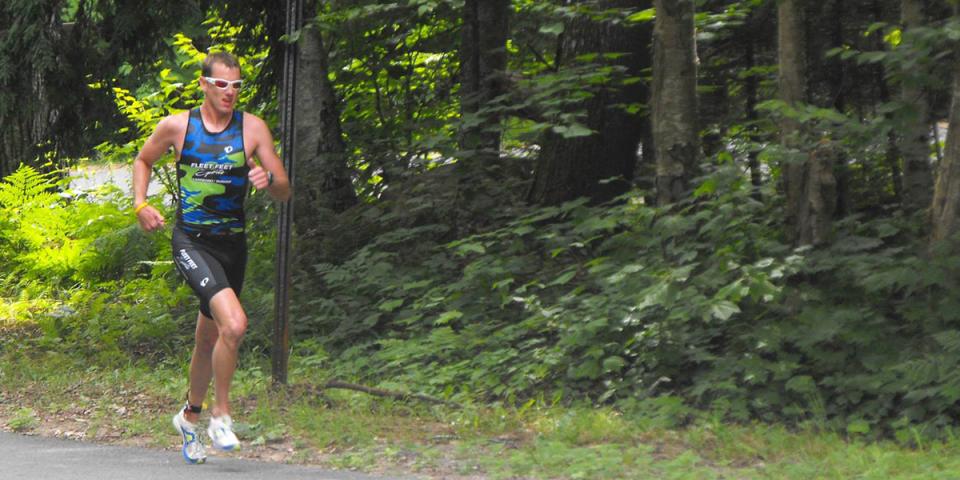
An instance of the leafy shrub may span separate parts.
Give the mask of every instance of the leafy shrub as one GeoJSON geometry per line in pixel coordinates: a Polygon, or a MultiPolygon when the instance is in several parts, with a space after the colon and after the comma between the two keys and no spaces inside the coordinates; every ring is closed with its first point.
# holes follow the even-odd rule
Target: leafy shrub
{"type": "Polygon", "coordinates": [[[123,361],[129,352],[171,352],[165,341],[175,339],[183,329],[170,315],[186,297],[185,292],[171,289],[172,263],[154,260],[162,255],[168,255],[169,239],[161,235],[149,236],[142,234],[129,210],[129,202],[117,188],[109,185],[90,193],[71,195],[52,174],[44,174],[29,166],[22,167],[0,183],[0,217],[8,219],[0,225],[0,244],[6,245],[0,264],[5,272],[1,291],[13,293],[40,309],[30,315],[38,328],[39,338],[21,339],[19,347],[61,348],[81,354],[98,356],[103,362],[123,361]]]}
{"type": "Polygon", "coordinates": [[[60,180],[23,164],[18,170],[0,182],[0,211],[7,220],[0,231],[0,239],[8,248],[4,249],[7,256],[4,260],[12,266],[10,272],[62,286],[81,279],[86,274],[93,274],[110,261],[109,256],[112,252],[100,248],[92,242],[102,236],[128,226],[131,220],[121,209],[122,202],[110,201],[118,197],[116,190],[107,188],[105,192],[74,198],[61,193],[60,180]]]}
{"type": "Polygon", "coordinates": [[[328,294],[311,303],[321,320],[316,330],[338,342],[349,339],[361,366],[377,366],[377,373],[443,390],[450,387],[494,397],[531,394],[542,388],[565,388],[575,395],[595,391],[605,399],[651,387],[661,376],[687,371],[690,362],[708,354],[690,348],[691,344],[708,346],[744,308],[759,309],[779,296],[779,288],[772,280],[782,280],[788,267],[783,246],[762,244],[764,238],[776,238],[768,221],[750,221],[765,212],[765,206],[750,201],[745,193],[734,193],[739,197],[692,203],[679,212],[668,212],[645,206],[635,194],[612,206],[592,207],[580,202],[532,210],[499,229],[441,245],[443,225],[422,225],[382,235],[339,265],[319,265],[328,294]]]}
{"type": "Polygon", "coordinates": [[[721,170],[708,177],[695,200],[666,209],[645,205],[636,191],[612,205],[590,206],[582,202],[532,209],[501,227],[450,242],[444,241],[445,225],[429,224],[400,228],[378,236],[340,263],[317,264],[321,287],[300,307],[298,336],[323,340],[336,374],[443,394],[513,401],[545,395],[629,405],[640,399],[668,394],[727,418],[812,422],[854,432],[894,432],[922,425],[938,432],[954,424],[958,386],[957,284],[953,279],[960,259],[942,254],[927,259],[919,242],[919,219],[897,216],[873,221],[854,216],[838,223],[835,241],[830,247],[793,250],[780,241],[776,204],[756,202],[735,172],[721,170]]]}

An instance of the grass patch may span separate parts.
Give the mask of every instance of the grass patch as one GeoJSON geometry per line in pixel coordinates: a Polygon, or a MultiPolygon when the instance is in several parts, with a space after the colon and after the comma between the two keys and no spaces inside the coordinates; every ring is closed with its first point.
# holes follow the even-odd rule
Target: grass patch
{"type": "MultiPolygon", "coordinates": [[[[627,413],[608,408],[568,407],[533,401],[518,408],[469,404],[461,409],[383,399],[347,390],[320,390],[294,377],[290,389],[272,389],[264,364],[248,361],[236,376],[235,414],[239,435],[245,443],[244,456],[268,460],[317,464],[330,468],[395,473],[413,473],[430,478],[551,479],[613,479],[636,478],[690,479],[732,478],[755,479],[857,478],[870,479],[954,478],[960,467],[960,442],[951,439],[911,448],[894,442],[866,442],[811,427],[794,431],[775,425],[731,425],[710,420],[709,415],[689,411],[674,399],[658,398],[638,404],[627,413]]],[[[187,382],[183,364],[124,364],[110,368],[96,367],[53,353],[32,357],[21,354],[0,356],[1,424],[13,431],[91,439],[95,441],[176,449],[179,441],[169,425],[169,415],[178,407],[187,382]]]]}
{"type": "Polygon", "coordinates": [[[6,425],[15,432],[23,432],[28,431],[36,427],[39,423],[39,422],[33,409],[25,407],[23,407],[16,410],[6,425]]]}

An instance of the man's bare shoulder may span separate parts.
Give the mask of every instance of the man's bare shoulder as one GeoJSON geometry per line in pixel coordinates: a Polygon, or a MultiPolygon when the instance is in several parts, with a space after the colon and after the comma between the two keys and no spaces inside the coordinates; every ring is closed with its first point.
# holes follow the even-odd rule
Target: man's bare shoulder
{"type": "Polygon", "coordinates": [[[250,127],[253,131],[261,130],[265,130],[270,131],[265,121],[256,115],[248,112],[243,112],[244,117],[243,120],[244,127],[250,127]]]}
{"type": "Polygon", "coordinates": [[[243,128],[244,140],[251,149],[258,150],[262,147],[273,147],[273,139],[272,134],[266,122],[256,115],[244,112],[243,128]]]}
{"type": "Polygon", "coordinates": [[[189,122],[189,111],[183,111],[183,112],[172,114],[160,120],[156,127],[156,132],[161,135],[171,135],[184,132],[189,122]]]}
{"type": "Polygon", "coordinates": [[[157,124],[157,129],[164,128],[166,129],[171,128],[186,128],[187,124],[190,120],[190,110],[184,110],[184,111],[167,116],[157,124]]]}

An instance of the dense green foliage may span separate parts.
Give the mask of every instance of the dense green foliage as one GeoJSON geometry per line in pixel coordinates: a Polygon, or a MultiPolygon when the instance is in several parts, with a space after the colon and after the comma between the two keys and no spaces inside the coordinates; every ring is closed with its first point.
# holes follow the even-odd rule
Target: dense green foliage
{"type": "MultiPolygon", "coordinates": [[[[859,15],[812,43],[811,104],[793,107],[775,100],[775,36],[763,21],[774,18],[775,1],[699,1],[703,174],[687,200],[668,206],[651,206],[649,141],[644,141],[633,189],[609,204],[581,199],[557,205],[532,205],[525,201],[542,149],[553,139],[587,138],[604,133],[585,127],[584,102],[648,83],[615,62],[625,54],[615,49],[571,55],[563,50],[578,24],[645,25],[655,17],[645,1],[630,9],[605,9],[606,2],[514,1],[507,48],[509,90],[475,115],[460,116],[461,59],[456,46],[464,1],[357,2],[322,2],[312,23],[328,40],[330,80],[336,92],[355,190],[363,203],[306,228],[298,244],[293,305],[294,348],[325,371],[352,380],[481,401],[523,404],[531,399],[616,405],[624,409],[672,408],[679,418],[693,405],[726,419],[807,422],[855,434],[940,435],[955,427],[960,397],[959,258],[951,251],[926,251],[924,213],[900,208],[895,136],[910,119],[910,107],[883,90],[916,82],[937,98],[948,95],[940,65],[915,58],[943,58],[958,37],[955,23],[941,22],[917,31],[907,44],[888,10],[859,15]],[[783,235],[782,167],[827,145],[839,159],[841,209],[829,244],[795,249],[783,235]],[[464,202],[458,169],[477,157],[459,148],[457,134],[488,116],[500,118],[504,151],[475,182],[473,204],[464,202]],[[797,149],[777,147],[777,120],[790,117],[807,127],[797,149]],[[826,74],[833,67],[868,86],[862,89],[826,74]]],[[[196,307],[188,290],[179,284],[169,259],[169,232],[151,236],[137,230],[126,193],[116,186],[79,194],[31,158],[0,182],[0,346],[60,350],[106,363],[183,357],[189,344],[196,307]]],[[[111,97],[125,127],[100,138],[97,160],[128,162],[162,116],[197,104],[196,66],[205,45],[237,52],[249,78],[267,76],[278,54],[249,38],[271,33],[253,22],[222,20],[212,10],[206,21],[166,32],[168,49],[148,71],[131,76],[127,62],[87,89],[111,97]]],[[[250,198],[252,254],[244,301],[253,325],[244,345],[246,355],[267,351],[272,303],[273,209],[262,194],[250,198]]],[[[253,83],[242,95],[243,107],[276,123],[276,105],[269,87],[253,83]]],[[[173,186],[169,165],[161,162],[157,175],[169,194],[173,186]]],[[[605,109],[646,112],[646,104],[604,105],[605,109]]]]}
{"type": "MultiPolygon", "coordinates": [[[[722,195],[706,194],[695,202],[667,210],[644,206],[634,194],[615,205],[591,207],[579,202],[525,212],[498,229],[451,242],[442,240],[447,229],[441,223],[389,229],[339,265],[319,264],[315,269],[327,286],[326,296],[309,301],[295,323],[302,336],[318,330],[337,352],[335,369],[346,375],[484,399],[539,397],[614,401],[628,408],[648,397],[671,393],[735,419],[810,421],[860,433],[925,426],[947,428],[956,414],[957,314],[956,256],[920,257],[915,219],[849,220],[838,226],[837,241],[827,249],[794,251],[779,241],[772,207],[755,201],[729,170],[711,176],[722,195]]],[[[420,212],[401,208],[378,219],[399,224],[396,211],[420,212]]]]}

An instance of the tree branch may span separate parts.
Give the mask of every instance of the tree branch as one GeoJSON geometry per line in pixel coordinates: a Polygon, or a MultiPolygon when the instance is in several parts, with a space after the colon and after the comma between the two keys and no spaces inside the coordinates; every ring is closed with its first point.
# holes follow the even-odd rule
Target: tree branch
{"type": "Polygon", "coordinates": [[[414,399],[434,404],[440,404],[456,408],[461,408],[463,406],[458,403],[423,394],[394,391],[345,382],[337,380],[329,380],[319,388],[324,389],[344,389],[356,391],[369,394],[374,396],[404,400],[414,399]]]}

